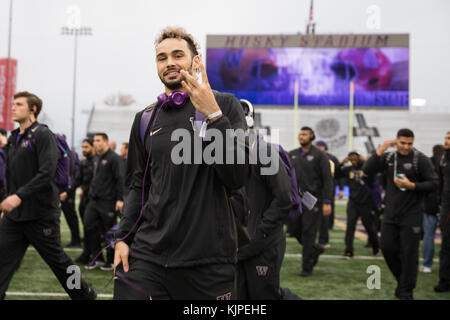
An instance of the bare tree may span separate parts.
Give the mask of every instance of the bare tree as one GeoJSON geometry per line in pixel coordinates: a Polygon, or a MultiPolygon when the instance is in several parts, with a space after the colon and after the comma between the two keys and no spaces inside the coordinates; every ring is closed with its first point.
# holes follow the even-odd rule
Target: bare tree
{"type": "Polygon", "coordinates": [[[105,105],[114,106],[128,106],[134,103],[135,103],[135,101],[131,94],[123,94],[119,92],[120,93],[114,94],[112,94],[105,98],[104,101],[105,105]]]}
{"type": "Polygon", "coordinates": [[[127,106],[132,104],[136,102],[135,101],[132,96],[133,95],[125,94],[119,94],[118,98],[120,107],[121,106],[127,106]]]}
{"type": "Polygon", "coordinates": [[[116,100],[116,95],[114,94],[112,94],[110,95],[104,99],[104,101],[105,105],[112,106],[117,105],[116,100]]]}

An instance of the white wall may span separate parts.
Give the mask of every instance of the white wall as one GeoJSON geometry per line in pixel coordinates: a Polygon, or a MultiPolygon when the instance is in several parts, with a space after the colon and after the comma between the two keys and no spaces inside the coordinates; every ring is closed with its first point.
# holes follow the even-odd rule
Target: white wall
{"type": "MultiPolygon", "coordinates": [[[[395,138],[398,129],[407,127],[415,132],[415,146],[427,155],[431,155],[431,150],[434,144],[443,144],[446,132],[450,130],[450,113],[420,113],[408,111],[384,110],[364,110],[356,109],[354,113],[363,113],[368,127],[377,127],[380,134],[379,138],[372,138],[376,147],[385,140],[395,138]]],[[[294,110],[290,109],[256,108],[256,112],[261,114],[262,125],[271,127],[271,130],[279,129],[279,142],[287,151],[299,147],[296,137],[301,126],[310,126],[316,131],[317,139],[323,139],[315,125],[319,121],[325,119],[338,119],[341,125],[340,132],[335,136],[348,135],[348,110],[343,109],[301,109],[297,111],[297,133],[294,129],[294,110]]],[[[136,113],[146,107],[136,106],[126,107],[114,107],[104,106],[96,107],[91,123],[87,130],[89,132],[106,132],[111,140],[116,141],[119,147],[122,142],[128,142],[130,130],[136,113]]],[[[353,150],[357,150],[363,154],[367,154],[364,144],[366,137],[355,137],[353,143],[353,150]]],[[[349,150],[347,139],[344,146],[336,151],[330,144],[330,152],[342,159],[349,150]]],[[[353,125],[357,126],[356,118],[353,125]]],[[[334,136],[329,139],[333,140],[334,136]]]]}

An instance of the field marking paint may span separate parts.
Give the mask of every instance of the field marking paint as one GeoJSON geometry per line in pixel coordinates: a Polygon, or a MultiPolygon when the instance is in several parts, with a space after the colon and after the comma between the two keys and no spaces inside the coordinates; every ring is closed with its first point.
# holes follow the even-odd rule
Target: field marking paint
{"type": "MultiPolygon", "coordinates": [[[[80,248],[63,248],[64,251],[71,252],[80,252],[84,249],[80,248]]],[[[27,250],[30,251],[36,251],[35,247],[29,246],[27,250]]]]}
{"type": "MultiPolygon", "coordinates": [[[[6,296],[37,296],[46,297],[44,296],[51,297],[68,297],[70,296],[66,293],[59,293],[41,292],[6,292],[6,296]]],[[[113,294],[98,294],[97,297],[100,298],[113,298],[113,294]]]]}
{"type": "MultiPolygon", "coordinates": [[[[384,256],[355,256],[347,260],[384,260],[384,256]]],[[[328,255],[322,254],[321,253],[320,258],[337,259],[344,259],[344,256],[338,255],[328,255]]],[[[285,258],[301,258],[303,254],[292,254],[286,253],[284,257],[285,258]]],[[[434,257],[433,262],[439,262],[439,258],[435,258],[434,257]]],[[[418,260],[423,261],[423,257],[418,260]]]]}

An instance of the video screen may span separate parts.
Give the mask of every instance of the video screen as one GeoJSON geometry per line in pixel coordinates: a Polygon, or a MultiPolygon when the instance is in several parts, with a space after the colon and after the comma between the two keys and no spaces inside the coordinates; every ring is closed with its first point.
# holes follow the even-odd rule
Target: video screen
{"type": "Polygon", "coordinates": [[[349,106],[350,100],[350,81],[354,82],[354,106],[407,108],[409,104],[409,48],[401,47],[383,48],[248,48],[244,49],[216,48],[207,49],[207,66],[208,78],[212,88],[221,91],[234,93],[238,98],[246,99],[257,105],[294,106],[295,83],[298,82],[298,105],[307,107],[328,106],[349,106]]]}

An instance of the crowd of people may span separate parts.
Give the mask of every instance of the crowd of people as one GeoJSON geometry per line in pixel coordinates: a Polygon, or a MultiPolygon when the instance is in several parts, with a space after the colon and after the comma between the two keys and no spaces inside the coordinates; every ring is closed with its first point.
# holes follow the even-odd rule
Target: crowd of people
{"type": "Polygon", "coordinates": [[[79,288],[69,288],[67,268],[77,263],[89,270],[97,268],[114,272],[114,299],[301,299],[287,288],[280,288],[280,271],[286,248],[286,235],[294,237],[302,247],[302,262],[298,272],[301,277],[310,277],[322,253],[330,247],[329,231],[334,225],[335,197],[342,198],[345,185],[349,190],[344,258],[351,259],[355,254],[353,243],[357,221],[361,218],[373,255],[382,254],[397,283],[394,295],[400,299],[412,299],[418,272],[430,272],[433,259],[435,231],[439,223],[442,237],[439,277],[435,292],[450,292],[450,241],[449,237],[450,187],[450,132],[446,133],[444,145],[435,145],[431,159],[414,147],[414,133],[409,129],[400,129],[395,139],[386,141],[368,158],[353,150],[341,161],[329,153],[325,141],[316,141],[314,129],[303,126],[298,135],[300,147],[287,153],[281,146],[266,142],[254,126],[252,102],[237,99],[234,95],[211,90],[194,38],[182,28],[166,28],[156,39],[156,67],[165,90],[153,104],[136,114],[128,142],[122,144],[120,155],[115,152],[116,146],[106,133],[94,133],[82,141],[82,161],[75,152],[68,147],[63,136],[54,133],[37,119],[42,107],[41,98],[24,90],[15,94],[12,109],[13,120],[20,125],[8,135],[4,129],[0,129],[0,257],[0,298],[4,298],[10,281],[30,244],[36,248],[72,299],[96,299],[96,292],[82,279],[79,288]],[[183,154],[183,163],[174,163],[173,156],[178,143],[171,138],[171,133],[179,128],[189,132],[189,147],[199,143],[202,149],[227,156],[227,161],[195,162],[196,152],[183,154]],[[73,262],[66,254],[61,243],[59,218],[62,209],[71,233],[71,240],[66,247],[82,247],[82,254],[73,262]],[[215,132],[232,142],[218,148],[211,135],[215,132]],[[254,154],[260,155],[263,149],[273,161],[268,164],[258,157],[256,162],[249,161],[254,154]],[[80,236],[78,215],[75,208],[77,189],[80,196],[78,212],[82,222],[84,238],[80,236]],[[419,269],[419,243],[423,239],[423,262],[419,269]],[[246,139],[240,140],[232,132],[246,131],[246,139]],[[275,163],[278,170],[270,175],[264,170],[275,163]],[[244,154],[245,162],[229,161],[244,154]],[[101,250],[107,245],[106,256],[101,250]]]}

